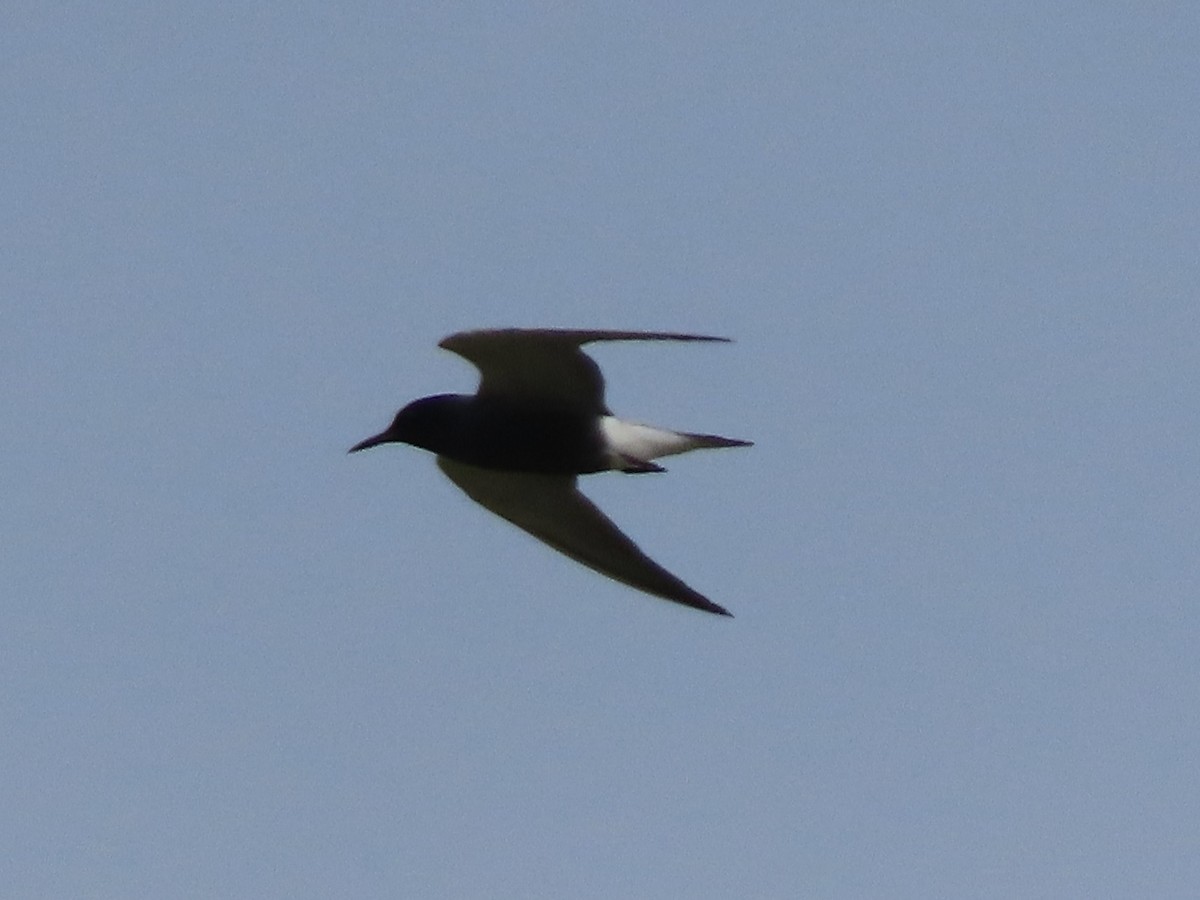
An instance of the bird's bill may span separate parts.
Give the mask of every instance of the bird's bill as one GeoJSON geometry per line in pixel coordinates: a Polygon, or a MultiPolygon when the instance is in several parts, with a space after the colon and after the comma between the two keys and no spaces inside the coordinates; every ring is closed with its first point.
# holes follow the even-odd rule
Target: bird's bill
{"type": "Polygon", "coordinates": [[[360,442],[349,449],[348,453],[352,453],[371,448],[386,442],[388,439],[385,432],[368,438],[360,442]]]}

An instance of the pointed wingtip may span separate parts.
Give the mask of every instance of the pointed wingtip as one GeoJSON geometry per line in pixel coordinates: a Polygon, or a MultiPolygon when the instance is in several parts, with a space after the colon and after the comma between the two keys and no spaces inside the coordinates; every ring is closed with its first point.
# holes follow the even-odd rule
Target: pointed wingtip
{"type": "Polygon", "coordinates": [[[723,607],[703,597],[698,596],[685,603],[699,610],[726,617],[733,618],[733,614],[723,607]]]}

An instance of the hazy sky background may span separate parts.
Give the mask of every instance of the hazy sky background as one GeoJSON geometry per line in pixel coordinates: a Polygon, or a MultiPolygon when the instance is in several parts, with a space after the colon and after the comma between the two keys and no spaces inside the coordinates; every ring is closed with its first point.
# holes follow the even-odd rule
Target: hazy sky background
{"type": "Polygon", "coordinates": [[[1200,7],[1193,3],[791,4],[16,3],[0,11],[0,311],[0,566],[0,884],[16,898],[630,897],[1191,898],[1200,883],[1200,453],[1200,7]],[[612,408],[629,418],[756,440],[755,448],[678,457],[662,477],[591,476],[583,487],[658,560],[737,615],[730,621],[648,598],[572,564],[469,502],[414,448],[344,454],[415,396],[474,389],[474,370],[435,344],[456,329],[498,325],[672,329],[732,335],[735,345],[601,347],[612,408]]]}

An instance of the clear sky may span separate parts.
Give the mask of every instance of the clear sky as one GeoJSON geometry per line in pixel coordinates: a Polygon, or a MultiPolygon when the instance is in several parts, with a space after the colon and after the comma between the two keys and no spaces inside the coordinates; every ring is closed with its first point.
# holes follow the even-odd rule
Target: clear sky
{"type": "Polygon", "coordinates": [[[16,2],[0,10],[0,409],[4,460],[0,470],[0,878],[6,896],[26,898],[620,897],[1185,898],[1200,885],[1200,415],[1200,7],[1193,3],[735,3],[543,4],[16,2]],[[645,597],[575,565],[470,503],[414,448],[344,453],[415,396],[474,389],[474,370],[435,343],[457,329],[504,325],[668,329],[730,335],[736,344],[600,347],[612,408],[629,419],[756,440],[756,447],[671,458],[666,476],[591,475],[583,488],[659,561],[737,615],[725,620],[645,597]]]}

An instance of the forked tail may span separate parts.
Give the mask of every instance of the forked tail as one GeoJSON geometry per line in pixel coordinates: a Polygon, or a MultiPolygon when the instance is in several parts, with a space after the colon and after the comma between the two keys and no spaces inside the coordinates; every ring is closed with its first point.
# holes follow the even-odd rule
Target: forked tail
{"type": "Polygon", "coordinates": [[[613,468],[629,472],[662,471],[661,467],[651,465],[652,460],[697,449],[750,446],[752,442],[729,438],[716,435],[679,432],[636,423],[625,422],[612,417],[604,417],[601,425],[613,468]]]}
{"type": "Polygon", "coordinates": [[[686,448],[689,449],[736,447],[753,446],[753,442],[708,434],[685,433],[683,436],[694,442],[692,447],[686,448]]]}

